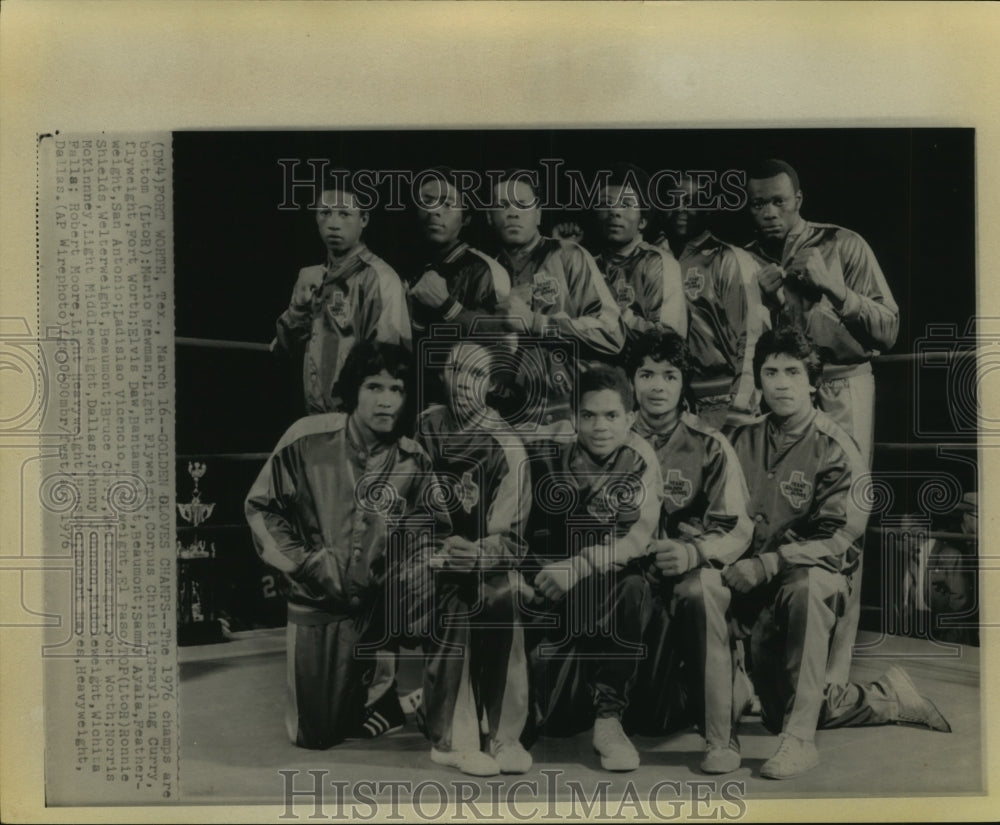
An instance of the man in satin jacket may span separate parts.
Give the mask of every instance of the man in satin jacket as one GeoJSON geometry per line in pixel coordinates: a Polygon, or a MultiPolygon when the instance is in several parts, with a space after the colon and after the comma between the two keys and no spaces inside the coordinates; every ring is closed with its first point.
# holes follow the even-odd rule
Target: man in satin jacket
{"type": "Polygon", "coordinates": [[[733,672],[727,616],[731,595],[721,580],[721,568],[740,558],[749,546],[753,529],[747,513],[748,494],[740,463],[727,440],[689,411],[694,360],[685,340],[672,330],[653,330],[642,335],[632,349],[628,365],[638,404],[633,430],[648,441],[657,455],[664,483],[659,530],[650,547],[652,559],[646,570],[654,598],[654,611],[644,639],[648,650],[630,699],[627,726],[645,735],[663,735],[695,723],[704,731],[707,751],[700,767],[707,773],[727,773],[740,767],[739,743],[733,731],[733,672]]]}
{"type": "Polygon", "coordinates": [[[572,421],[575,387],[585,363],[594,360],[613,364],[625,344],[625,331],[619,310],[591,254],[574,242],[541,236],[539,229],[542,213],[537,184],[531,172],[511,169],[492,186],[487,220],[497,234],[500,247],[497,258],[511,278],[511,294],[503,307],[518,338],[517,351],[520,362],[517,379],[525,399],[532,425],[547,427],[572,421]]]}
{"type": "Polygon", "coordinates": [[[467,195],[459,189],[459,182],[454,172],[446,167],[432,169],[418,191],[415,205],[428,256],[427,263],[408,291],[415,351],[419,351],[419,342],[435,324],[455,325],[463,337],[475,332],[486,333],[506,330],[508,325],[494,316],[503,315],[501,308],[510,296],[510,277],[498,262],[462,240],[461,234],[473,218],[467,195]]]}
{"type": "Polygon", "coordinates": [[[426,452],[415,442],[396,433],[412,386],[410,354],[396,344],[361,342],[349,354],[337,385],[347,411],[308,416],[291,425],[269,457],[246,498],[245,513],[261,560],[281,572],[282,589],[288,600],[286,729],[291,741],[303,748],[324,749],[358,733],[376,652],[400,638],[419,639],[427,634],[434,601],[429,559],[451,531],[447,512],[436,505],[438,483],[426,452]]]}
{"type": "Polygon", "coordinates": [[[743,633],[750,633],[752,678],[762,705],[762,721],[769,730],[780,734],[778,749],[761,769],[761,775],[775,780],[795,777],[820,763],[814,740],[816,729],[905,722],[947,732],[951,728],[932,702],[920,695],[904,670],[893,665],[874,682],[863,684],[834,680],[827,669],[833,633],[845,610],[850,593],[850,575],[861,559],[858,545],[868,520],[867,467],[853,439],[829,416],[815,408],[813,399],[821,379],[822,363],[817,348],[799,328],[783,326],[762,334],[755,351],[754,371],[769,413],[758,421],[737,427],[731,440],[744,472],[750,494],[749,512],[755,525],[750,554],[723,569],[722,580],[732,590],[731,614],[743,633]]]}
{"type": "MultiPolygon", "coordinates": [[[[771,312],[772,326],[789,325],[802,329],[825,355],[824,375],[816,391],[817,405],[855,439],[866,466],[870,467],[874,432],[875,388],[870,359],[893,346],[899,331],[899,310],[871,247],[856,233],[832,224],[811,222],[800,217],[803,195],[796,170],[783,160],[764,160],[749,171],[747,189],[749,208],[758,236],[746,249],[762,264],[757,276],[763,302],[771,312]]],[[[851,657],[859,620],[862,565],[858,565],[852,577],[852,594],[834,639],[830,667],[832,680],[845,681],[849,675],[851,657]]]]}
{"type": "Polygon", "coordinates": [[[683,293],[680,268],[672,253],[645,242],[642,234],[648,223],[650,214],[648,197],[649,179],[644,170],[632,165],[616,164],[610,170],[611,174],[601,188],[594,214],[601,236],[601,252],[595,259],[617,303],[627,330],[630,343],[647,330],[667,327],[685,337],[688,327],[688,307],[683,293]]]}
{"type": "Polygon", "coordinates": [[[342,400],[334,395],[333,389],[352,346],[358,341],[381,341],[410,347],[411,331],[404,284],[392,267],[368,248],[361,237],[370,220],[370,213],[351,184],[349,172],[337,170],[329,174],[319,203],[314,206],[318,231],[328,254],[325,263],[300,269],[288,308],[277,319],[277,347],[286,352],[296,365],[301,364],[306,414],[342,410],[342,400]]]}
{"type": "Polygon", "coordinates": [[[494,352],[502,352],[494,341],[472,337],[436,348],[443,356],[442,379],[445,403],[432,405],[417,418],[417,438],[431,457],[435,471],[447,491],[453,533],[444,543],[439,565],[435,627],[424,645],[429,676],[423,699],[427,734],[432,743],[432,760],[472,775],[527,772],[533,761],[519,741],[527,720],[529,705],[527,661],[519,605],[534,596],[518,570],[526,551],[525,531],[531,502],[531,482],[527,456],[520,438],[490,404],[495,371],[494,352]],[[481,737],[480,723],[485,718],[485,737],[481,737]]]}
{"type": "Polygon", "coordinates": [[[708,210],[699,207],[700,192],[691,176],[681,176],[677,193],[677,206],[664,215],[664,230],[654,243],[677,257],[684,292],[690,311],[686,341],[694,358],[696,382],[729,378],[729,386],[699,393],[698,418],[720,430],[729,421],[733,424],[758,414],[758,400],[752,370],[754,346],[765,325],[766,310],[761,301],[755,274],[759,265],[750,254],[723,241],[713,234],[708,224],[708,210]]]}
{"type": "Polygon", "coordinates": [[[547,541],[532,547],[524,568],[538,595],[539,604],[532,618],[530,652],[535,712],[529,734],[573,735],[593,725],[592,741],[605,770],[628,771],[639,767],[640,757],[621,725],[642,651],[642,637],[651,610],[649,588],[638,561],[645,556],[659,520],[662,483],[659,465],[650,445],[630,429],[633,419],[631,386],[621,369],[601,364],[592,367],[581,376],[576,438],[557,445],[551,470],[535,481],[533,507],[545,515],[550,526],[547,541]]]}

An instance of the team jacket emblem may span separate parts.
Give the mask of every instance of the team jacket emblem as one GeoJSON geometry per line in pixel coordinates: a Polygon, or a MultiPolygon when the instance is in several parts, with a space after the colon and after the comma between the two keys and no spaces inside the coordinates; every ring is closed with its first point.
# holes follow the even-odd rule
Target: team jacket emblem
{"type": "Polygon", "coordinates": [[[558,297],[558,285],[554,277],[542,271],[534,273],[533,280],[532,295],[535,302],[542,305],[551,306],[555,304],[558,297]]]}
{"type": "Polygon", "coordinates": [[[345,293],[335,289],[332,293],[329,301],[326,305],[326,311],[331,321],[338,327],[345,330],[350,326],[350,317],[348,301],[345,293]]]}
{"type": "Polygon", "coordinates": [[[797,510],[801,508],[803,504],[811,498],[813,487],[812,483],[806,480],[802,471],[796,470],[790,476],[787,481],[782,481],[779,486],[782,494],[789,502],[793,508],[797,510]]]}
{"type": "Polygon", "coordinates": [[[692,267],[685,273],[683,285],[684,291],[689,300],[694,300],[701,295],[705,281],[705,274],[697,267],[692,267]]]}
{"type": "Polygon", "coordinates": [[[692,482],[683,475],[679,469],[670,469],[667,473],[663,486],[663,490],[664,498],[670,501],[677,507],[683,506],[689,499],[693,490],[692,482]]]}
{"type": "Polygon", "coordinates": [[[623,279],[616,282],[614,288],[616,301],[619,307],[623,309],[631,306],[635,301],[635,289],[623,279]]]}
{"type": "Polygon", "coordinates": [[[479,501],[480,489],[473,478],[472,470],[467,470],[462,476],[459,482],[455,483],[454,489],[456,497],[461,505],[465,513],[470,514],[478,501],[479,501]]]}

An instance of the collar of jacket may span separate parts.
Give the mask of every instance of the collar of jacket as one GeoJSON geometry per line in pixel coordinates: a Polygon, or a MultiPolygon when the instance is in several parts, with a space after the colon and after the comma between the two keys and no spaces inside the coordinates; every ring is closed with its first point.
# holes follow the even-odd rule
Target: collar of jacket
{"type": "Polygon", "coordinates": [[[328,255],[325,267],[324,279],[336,279],[346,273],[368,247],[361,241],[350,253],[335,263],[328,255]]]}
{"type": "Polygon", "coordinates": [[[606,250],[602,252],[602,258],[610,264],[618,264],[628,259],[639,249],[642,242],[641,235],[634,238],[626,248],[613,252],[606,250]]]}
{"type": "Polygon", "coordinates": [[[813,406],[809,413],[803,421],[793,429],[787,425],[787,421],[780,422],[772,413],[767,416],[769,430],[784,439],[794,439],[802,436],[815,420],[818,410],[813,406]]]}
{"type": "Polygon", "coordinates": [[[454,244],[446,250],[440,251],[433,256],[433,261],[424,268],[431,269],[438,264],[450,264],[456,260],[469,248],[467,243],[458,239],[454,244]]]}
{"type": "Polygon", "coordinates": [[[640,410],[636,416],[633,426],[633,430],[639,435],[649,441],[656,450],[660,449],[670,438],[676,430],[682,420],[682,414],[679,414],[674,421],[668,428],[662,429],[654,429],[644,417],[640,410]]]}
{"type": "Polygon", "coordinates": [[[396,442],[396,437],[392,436],[387,439],[366,439],[353,414],[348,416],[346,430],[346,437],[350,446],[361,459],[366,461],[370,458],[378,455],[393,447],[396,442]]]}
{"type": "Polygon", "coordinates": [[[595,459],[577,440],[574,444],[570,454],[569,467],[576,471],[582,470],[592,473],[606,472],[614,466],[626,445],[627,441],[618,447],[603,460],[595,459]]]}
{"type": "Polygon", "coordinates": [[[693,252],[697,251],[709,241],[714,239],[714,237],[709,229],[706,229],[695,238],[685,243],[685,245],[681,253],[682,257],[693,252]]]}
{"type": "Polygon", "coordinates": [[[546,238],[539,233],[531,242],[512,251],[504,247],[503,251],[505,255],[512,260],[522,260],[532,253],[546,238]]]}

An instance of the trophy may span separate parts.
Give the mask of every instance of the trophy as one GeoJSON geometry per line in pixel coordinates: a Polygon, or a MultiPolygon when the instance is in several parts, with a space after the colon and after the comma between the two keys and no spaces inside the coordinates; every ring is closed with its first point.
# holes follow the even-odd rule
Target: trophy
{"type": "Polygon", "coordinates": [[[192,537],[186,544],[177,538],[177,552],[179,561],[178,640],[180,644],[196,643],[219,640],[221,633],[218,623],[215,619],[213,604],[213,572],[210,561],[208,567],[204,567],[204,560],[214,560],[216,553],[215,543],[199,537],[197,530],[212,514],[216,504],[202,502],[199,484],[207,469],[206,464],[199,462],[188,462],[188,471],[194,486],[190,502],[177,502],[178,513],[185,523],[178,528],[192,537]]]}
{"type": "Polygon", "coordinates": [[[194,483],[194,488],[191,501],[187,503],[177,503],[178,510],[182,518],[195,528],[210,517],[214,509],[215,503],[202,503],[199,487],[199,482],[206,472],[207,468],[204,463],[196,462],[188,462],[188,472],[194,483]]]}

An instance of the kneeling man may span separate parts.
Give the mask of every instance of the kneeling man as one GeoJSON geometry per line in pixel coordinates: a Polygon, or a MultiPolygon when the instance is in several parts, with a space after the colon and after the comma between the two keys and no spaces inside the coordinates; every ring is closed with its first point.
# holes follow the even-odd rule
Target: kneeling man
{"type": "Polygon", "coordinates": [[[362,736],[361,722],[378,649],[393,644],[395,639],[423,639],[432,610],[429,580],[430,558],[451,530],[447,512],[436,506],[438,485],[428,455],[416,442],[398,434],[412,378],[412,359],[400,345],[362,341],[353,348],[345,361],[337,387],[347,411],[313,415],[296,421],[282,437],[256,479],[245,501],[246,517],[260,558],[281,573],[281,588],[288,601],[286,730],[292,742],[302,748],[325,749],[351,736],[362,736]]]}
{"type": "Polygon", "coordinates": [[[849,597],[849,577],[861,562],[860,541],[867,523],[866,464],[854,440],[827,415],[813,406],[823,367],[817,350],[803,331],[784,326],[765,333],[756,343],[754,376],[769,412],[762,419],[734,430],[732,443],[743,468],[751,496],[749,510],[755,525],[751,556],[725,568],[722,579],[733,590],[732,614],[744,628],[750,628],[752,677],[762,704],[762,720],[768,729],[781,735],[778,750],[762,767],[761,776],[774,779],[791,778],[815,767],[820,760],[814,743],[815,729],[905,722],[947,732],[951,728],[931,702],[919,695],[906,673],[894,665],[872,684],[828,684],[826,679],[831,637],[849,597]]]}
{"type": "Polygon", "coordinates": [[[528,460],[519,437],[490,404],[496,344],[471,338],[449,345],[443,366],[444,404],[431,406],[419,416],[417,437],[426,448],[444,488],[454,531],[431,562],[436,569],[434,621],[424,644],[427,674],[424,701],[426,731],[432,743],[431,760],[475,776],[527,772],[533,761],[519,741],[528,716],[528,679],[523,630],[518,605],[533,595],[518,571],[526,549],[524,534],[531,501],[528,460]]]}
{"type": "Polygon", "coordinates": [[[544,512],[550,529],[547,544],[530,548],[536,572],[533,581],[540,605],[533,618],[530,662],[536,707],[533,722],[537,732],[568,736],[586,730],[593,721],[593,744],[606,770],[635,770],[640,758],[621,725],[639,659],[643,656],[642,636],[649,616],[650,595],[641,564],[658,523],[662,482],[658,462],[650,445],[630,429],[634,419],[631,385],[620,368],[595,364],[580,377],[576,439],[557,448],[551,469],[534,484],[534,507],[544,512]]]}
{"type": "Polygon", "coordinates": [[[739,743],[733,731],[733,672],[727,616],[731,596],[721,577],[721,568],[745,554],[753,532],[747,512],[748,495],[740,465],[728,441],[719,432],[703,423],[692,411],[690,382],[696,366],[687,342],[673,330],[646,331],[636,340],[627,367],[634,384],[638,408],[633,430],[647,440],[656,452],[664,482],[658,539],[653,540],[647,574],[653,593],[653,614],[645,639],[648,651],[630,701],[627,723],[630,730],[649,735],[663,735],[695,723],[703,730],[708,750],[700,767],[707,773],[727,773],[740,767],[739,743]]]}

